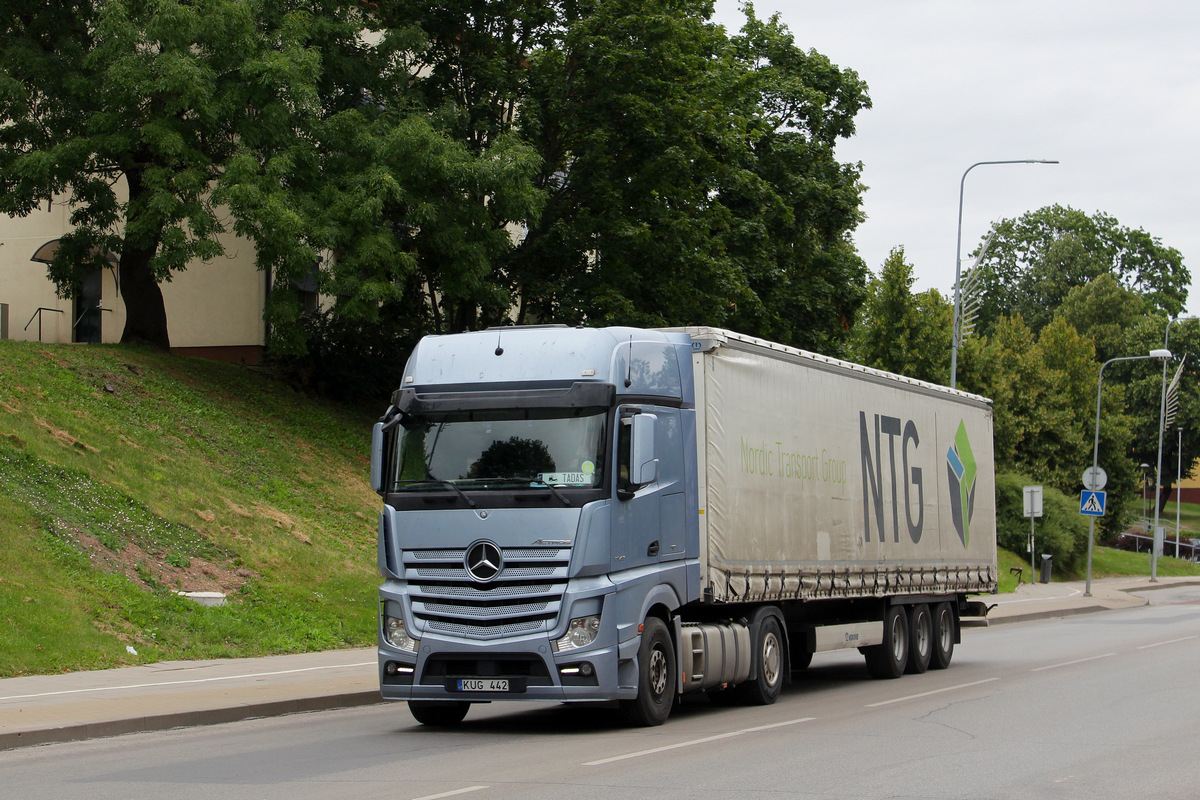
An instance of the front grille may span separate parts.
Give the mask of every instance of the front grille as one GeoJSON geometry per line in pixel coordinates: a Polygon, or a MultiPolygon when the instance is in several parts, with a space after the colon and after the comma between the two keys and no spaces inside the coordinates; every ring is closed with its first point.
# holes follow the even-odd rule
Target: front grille
{"type": "Polygon", "coordinates": [[[459,623],[451,623],[438,620],[432,620],[427,623],[427,628],[434,631],[454,634],[460,636],[476,638],[485,638],[526,634],[538,632],[543,629],[543,622],[536,620],[517,623],[483,624],[476,625],[459,623]]]}
{"type": "Polygon", "coordinates": [[[419,631],[427,630],[469,639],[490,639],[549,631],[557,624],[566,586],[571,550],[567,548],[522,548],[502,549],[503,568],[491,581],[477,582],[468,572],[464,563],[466,549],[407,550],[402,553],[403,573],[408,582],[411,607],[419,631]]]}
{"type": "Polygon", "coordinates": [[[544,662],[536,657],[524,655],[502,655],[479,659],[453,655],[431,656],[426,663],[421,683],[439,684],[447,678],[527,678],[527,685],[552,685],[550,675],[544,662]]]}

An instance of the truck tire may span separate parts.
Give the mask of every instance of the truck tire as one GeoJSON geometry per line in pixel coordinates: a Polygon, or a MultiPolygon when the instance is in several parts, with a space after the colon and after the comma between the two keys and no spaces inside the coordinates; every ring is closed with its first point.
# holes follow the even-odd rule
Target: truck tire
{"type": "Polygon", "coordinates": [[[928,604],[919,604],[912,607],[909,612],[909,649],[906,670],[908,674],[922,674],[929,668],[933,647],[933,630],[931,613],[928,604]]]}
{"type": "Polygon", "coordinates": [[[661,725],[667,720],[675,700],[677,671],[674,645],[666,624],[658,617],[648,617],[644,624],[638,654],[638,693],[636,699],[620,701],[621,709],[628,721],[636,726],[647,727],[661,725]]]}
{"type": "Polygon", "coordinates": [[[780,695],[787,667],[786,650],[778,620],[768,615],[760,621],[753,651],[755,678],[739,685],[734,689],[739,700],[748,705],[772,705],[780,695]]]}
{"type": "Polygon", "coordinates": [[[902,676],[907,666],[909,642],[907,616],[904,607],[897,605],[888,606],[884,619],[883,644],[863,648],[868,671],[874,677],[880,679],[894,679],[902,676]]]}
{"type": "Polygon", "coordinates": [[[945,669],[949,667],[952,659],[955,642],[955,617],[953,608],[949,602],[942,602],[935,606],[932,614],[933,648],[930,664],[930,668],[937,669],[945,669]]]}
{"type": "Polygon", "coordinates": [[[408,705],[411,714],[419,723],[433,727],[451,727],[456,726],[463,721],[472,703],[465,701],[427,701],[409,700],[408,705]]]}

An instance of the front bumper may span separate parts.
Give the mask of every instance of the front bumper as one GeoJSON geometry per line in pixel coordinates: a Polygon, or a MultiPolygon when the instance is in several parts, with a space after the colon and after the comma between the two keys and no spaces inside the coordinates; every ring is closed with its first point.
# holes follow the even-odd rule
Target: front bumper
{"type": "Polygon", "coordinates": [[[392,700],[467,700],[473,702],[487,702],[501,700],[547,700],[563,702],[628,699],[636,696],[636,686],[622,691],[618,686],[618,648],[614,645],[553,653],[549,638],[467,644],[427,636],[421,640],[419,653],[402,652],[385,645],[378,648],[378,668],[382,697],[392,700]],[[460,680],[485,682],[497,679],[508,681],[509,691],[460,691],[460,680]]]}

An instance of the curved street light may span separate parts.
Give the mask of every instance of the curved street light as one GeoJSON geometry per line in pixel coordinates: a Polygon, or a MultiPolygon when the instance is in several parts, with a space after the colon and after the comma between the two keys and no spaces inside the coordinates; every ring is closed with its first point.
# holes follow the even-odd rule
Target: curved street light
{"type": "Polygon", "coordinates": [[[961,294],[960,289],[961,267],[961,247],[963,204],[963,198],[967,174],[976,167],[984,165],[1029,164],[1058,164],[1058,160],[1030,159],[983,161],[974,163],[964,172],[960,181],[960,191],[958,211],[958,229],[956,245],[956,264],[954,290],[954,313],[952,327],[952,339],[950,387],[956,389],[957,355],[961,340],[961,294]]]}
{"type": "MultiPolygon", "coordinates": [[[[1112,358],[1102,364],[1099,370],[1097,396],[1092,471],[1093,475],[1097,473],[1098,462],[1099,428],[1101,404],[1103,371],[1108,365],[1114,362],[1154,359],[1166,361],[1171,358],[1171,352],[1166,349],[1156,349],[1150,351],[1148,355],[1112,358]]],[[[1089,525],[1085,596],[1091,597],[1091,592],[1094,540],[1095,515],[1089,515],[1089,525]]]]}

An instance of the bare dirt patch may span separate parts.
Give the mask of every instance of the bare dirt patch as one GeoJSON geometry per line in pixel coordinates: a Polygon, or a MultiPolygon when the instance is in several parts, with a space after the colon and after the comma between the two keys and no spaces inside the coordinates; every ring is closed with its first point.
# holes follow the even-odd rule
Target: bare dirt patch
{"type": "Polygon", "coordinates": [[[60,521],[55,524],[61,536],[86,554],[95,566],[108,572],[123,574],[133,582],[149,589],[160,585],[174,591],[199,592],[221,592],[232,599],[244,584],[259,576],[252,569],[217,563],[198,557],[171,557],[167,554],[148,552],[135,542],[126,543],[119,551],[111,550],[95,537],[73,526],[67,525],[60,521]]]}

